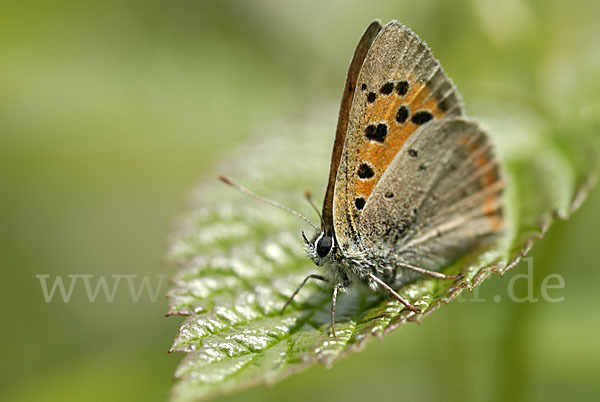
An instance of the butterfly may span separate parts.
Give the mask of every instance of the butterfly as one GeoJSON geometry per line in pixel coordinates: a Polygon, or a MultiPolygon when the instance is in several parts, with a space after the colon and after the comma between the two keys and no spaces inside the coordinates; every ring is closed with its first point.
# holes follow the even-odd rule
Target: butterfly
{"type": "MultiPolygon", "coordinates": [[[[502,193],[505,185],[490,139],[478,123],[465,117],[459,93],[425,43],[407,27],[394,20],[384,26],[376,19],[368,27],[358,43],[348,71],[342,98],[331,159],[329,176],[321,214],[321,225],[310,239],[303,234],[306,252],[315,264],[323,268],[326,275],[312,274],[305,278],[283,307],[282,312],[308,280],[315,279],[333,284],[331,312],[331,332],[335,337],[335,310],[338,292],[346,289],[354,282],[364,283],[375,290],[383,290],[415,313],[421,311],[394,290],[422,275],[443,279],[456,278],[460,275],[444,275],[438,271],[465,253],[492,240],[505,228],[502,193]]],[[[248,193],[252,192],[221,176],[226,183],[234,185],[248,193]]],[[[288,210],[279,204],[258,196],[265,201],[288,210]]]]}

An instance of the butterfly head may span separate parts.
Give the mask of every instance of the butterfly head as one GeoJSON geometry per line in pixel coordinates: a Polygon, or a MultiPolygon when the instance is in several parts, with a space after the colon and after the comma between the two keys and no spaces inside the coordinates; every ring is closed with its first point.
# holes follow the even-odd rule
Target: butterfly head
{"type": "Polygon", "coordinates": [[[321,266],[329,261],[333,260],[336,246],[334,236],[322,230],[317,232],[310,241],[302,232],[305,244],[305,249],[308,255],[317,266],[321,266]]]}

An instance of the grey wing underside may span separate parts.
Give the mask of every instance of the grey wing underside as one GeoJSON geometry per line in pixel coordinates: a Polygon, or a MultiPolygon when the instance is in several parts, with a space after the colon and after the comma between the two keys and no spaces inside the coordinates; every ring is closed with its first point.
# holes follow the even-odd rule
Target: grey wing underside
{"type": "Polygon", "coordinates": [[[374,256],[390,262],[394,260],[432,270],[438,270],[464,253],[489,239],[503,228],[501,193],[504,185],[500,175],[497,161],[487,134],[474,122],[459,117],[426,123],[407,141],[398,153],[369,198],[359,222],[362,243],[365,250],[371,250],[374,256]]]}
{"type": "MultiPolygon", "coordinates": [[[[462,115],[462,100],[457,90],[445,73],[438,60],[434,58],[426,43],[407,27],[394,20],[385,25],[374,40],[364,60],[357,82],[366,88],[357,90],[353,96],[346,137],[337,172],[333,205],[336,237],[339,244],[344,251],[351,250],[359,242],[358,213],[354,207],[357,196],[370,197],[370,193],[361,195],[356,188],[356,167],[362,160],[359,155],[364,148],[370,145],[364,135],[366,127],[371,124],[385,122],[389,123],[385,147],[404,141],[403,137],[408,137],[417,126],[409,120],[402,123],[395,121],[399,106],[406,105],[412,113],[422,110],[433,112],[436,120],[440,114],[445,117],[462,115]],[[368,104],[367,95],[371,90],[374,95],[379,92],[383,84],[404,80],[413,89],[404,95],[381,96],[372,104],[368,104]],[[386,104],[381,108],[375,108],[375,103],[380,101],[386,104]],[[432,100],[435,105],[432,110],[432,100]]],[[[383,167],[374,171],[377,176],[388,167],[387,161],[383,167]]],[[[370,180],[379,181],[378,176],[370,180]]]]}

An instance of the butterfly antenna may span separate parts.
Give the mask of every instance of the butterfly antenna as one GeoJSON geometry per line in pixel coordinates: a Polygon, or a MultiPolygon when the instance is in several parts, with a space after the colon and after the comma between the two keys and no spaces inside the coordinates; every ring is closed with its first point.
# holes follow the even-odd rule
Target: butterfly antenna
{"type": "Polygon", "coordinates": [[[262,196],[257,194],[243,186],[238,184],[234,182],[228,178],[222,175],[217,175],[217,178],[223,182],[235,188],[241,192],[268,204],[286,211],[298,217],[306,222],[318,231],[320,230],[315,224],[306,217],[300,213],[284,205],[262,196]]]}
{"type": "Polygon", "coordinates": [[[305,189],[304,195],[306,199],[311,206],[315,211],[319,217],[320,218],[321,228],[324,228],[324,220],[322,215],[319,210],[316,206],[313,200],[311,190],[307,188],[308,189],[305,189]]]}

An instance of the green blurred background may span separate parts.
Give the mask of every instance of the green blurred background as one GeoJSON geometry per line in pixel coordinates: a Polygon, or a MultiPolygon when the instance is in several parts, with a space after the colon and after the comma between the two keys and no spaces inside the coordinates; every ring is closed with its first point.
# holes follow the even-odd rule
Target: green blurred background
{"type": "MultiPolygon", "coordinates": [[[[80,285],[67,304],[57,296],[46,304],[37,275],[94,274],[94,282],[103,275],[131,274],[151,276],[173,273],[161,261],[175,217],[186,209],[186,197],[195,182],[228,150],[274,119],[297,116],[322,101],[338,99],[352,51],[365,26],[374,18],[400,20],[425,38],[463,94],[469,111],[475,115],[489,107],[476,99],[502,99],[552,118],[598,108],[600,96],[600,3],[591,1],[321,1],[292,2],[272,1],[203,1],[3,2],[0,6],[0,250],[4,277],[0,286],[2,318],[0,372],[0,399],[10,401],[146,401],[167,399],[173,371],[182,356],[166,354],[182,319],[165,317],[167,281],[154,304],[145,293],[136,304],[123,286],[110,304],[101,296],[92,304],[80,285]]],[[[600,326],[597,288],[600,278],[596,254],[600,229],[600,193],[596,190],[569,222],[559,222],[534,249],[534,295],[539,298],[543,276],[554,272],[565,277],[566,288],[549,292],[552,297],[566,297],[562,303],[512,303],[506,296],[510,277],[527,270],[522,264],[503,279],[495,277],[484,283],[479,295],[485,302],[454,302],[420,326],[410,325],[328,370],[316,366],[271,388],[261,386],[227,398],[232,401],[297,400],[415,400],[496,401],[600,400],[600,326]]],[[[517,295],[526,295],[526,281],[517,281],[517,295]]]]}

